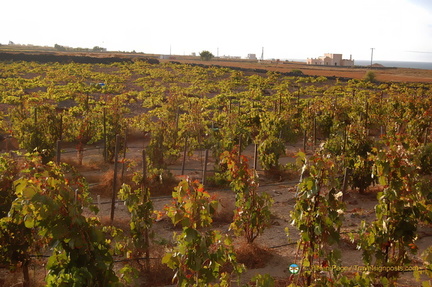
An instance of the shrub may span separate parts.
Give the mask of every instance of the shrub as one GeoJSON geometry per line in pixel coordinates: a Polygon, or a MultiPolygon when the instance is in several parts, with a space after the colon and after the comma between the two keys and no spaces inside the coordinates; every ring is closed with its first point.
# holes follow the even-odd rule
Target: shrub
{"type": "Polygon", "coordinates": [[[364,77],[364,81],[369,82],[375,82],[376,80],[376,74],[372,71],[367,71],[364,77]]]}
{"type": "Polygon", "coordinates": [[[304,74],[301,70],[297,69],[293,69],[291,72],[292,74],[299,75],[303,75],[304,74]]]}

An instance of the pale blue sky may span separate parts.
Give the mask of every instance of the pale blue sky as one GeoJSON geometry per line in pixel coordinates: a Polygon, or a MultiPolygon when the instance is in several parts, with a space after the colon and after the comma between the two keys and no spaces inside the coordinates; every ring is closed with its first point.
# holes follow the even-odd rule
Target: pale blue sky
{"type": "Polygon", "coordinates": [[[224,0],[216,1],[194,0],[143,0],[139,1],[131,0],[77,0],[73,1],[51,0],[7,0],[0,4],[0,44],[6,44],[10,41],[21,44],[31,44],[52,46],[57,44],[75,47],[85,47],[102,46],[111,50],[132,51],[163,54],[174,54],[187,55],[207,49],[214,54],[246,57],[248,53],[255,53],[259,58],[263,46],[265,58],[295,59],[303,59],[320,56],[324,53],[343,53],[346,59],[351,53],[354,59],[370,59],[370,48],[374,48],[374,62],[381,60],[412,61],[423,61],[432,62],[432,0],[270,0],[262,1],[224,0]]]}

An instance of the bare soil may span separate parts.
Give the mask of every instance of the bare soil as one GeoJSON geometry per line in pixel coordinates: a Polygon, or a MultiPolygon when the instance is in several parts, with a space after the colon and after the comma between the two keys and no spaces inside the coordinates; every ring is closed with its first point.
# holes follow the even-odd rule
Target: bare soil
{"type": "MultiPolygon", "coordinates": [[[[251,69],[263,69],[271,71],[283,72],[290,72],[295,69],[299,69],[306,75],[314,76],[337,77],[343,77],[357,79],[363,79],[367,71],[372,70],[368,68],[334,67],[324,66],[307,65],[306,63],[296,62],[266,61],[259,62],[253,61],[224,61],[223,59],[219,59],[211,61],[204,61],[188,59],[178,57],[174,60],[183,63],[190,63],[210,65],[216,65],[232,67],[237,67],[251,69]]],[[[372,69],[376,75],[378,81],[389,82],[432,82],[432,70],[415,69],[405,68],[380,68],[376,67],[372,69]]],[[[160,60],[163,61],[170,61],[168,60],[160,60]]]]}
{"type": "MultiPolygon", "coordinates": [[[[268,274],[275,278],[278,286],[286,286],[294,278],[288,269],[290,264],[299,262],[296,243],[299,238],[297,230],[291,225],[290,213],[295,203],[295,194],[298,177],[291,178],[280,181],[268,180],[261,171],[259,192],[267,192],[275,200],[272,209],[272,224],[263,234],[257,238],[252,246],[248,246],[242,238],[237,238],[234,242],[238,255],[238,260],[248,266],[247,271],[241,278],[243,282],[248,282],[255,274],[268,274]],[[287,235],[286,227],[289,231],[287,235]]],[[[360,251],[348,238],[348,233],[357,229],[362,220],[374,221],[374,207],[376,203],[376,193],[381,188],[377,186],[369,189],[366,194],[360,194],[355,191],[349,191],[346,201],[345,223],[341,231],[342,235],[342,242],[337,246],[342,252],[342,266],[348,266],[363,265],[360,251]]],[[[90,183],[92,196],[96,204],[100,197],[100,211],[98,216],[103,224],[109,224],[113,172],[112,165],[103,164],[100,150],[93,146],[85,152],[83,166],[77,167],[90,183]]],[[[151,270],[151,276],[145,276],[136,281],[134,286],[170,286],[173,272],[159,262],[166,248],[164,244],[173,245],[173,233],[181,231],[174,227],[165,215],[160,221],[154,223],[155,242],[151,252],[152,261],[151,270]]],[[[234,193],[226,188],[214,188],[209,190],[219,201],[221,206],[215,217],[213,227],[226,233],[233,235],[229,228],[234,208],[234,193]]],[[[180,175],[181,165],[180,161],[168,167],[178,180],[189,177],[201,180],[203,167],[203,151],[196,151],[192,156],[187,158],[185,175],[180,175]]],[[[420,254],[429,247],[432,241],[432,226],[421,226],[417,243],[419,248],[418,255],[413,255],[414,262],[421,264],[420,254]]],[[[128,143],[127,159],[140,162],[142,149],[147,143],[145,139],[135,139],[128,143]]],[[[116,205],[114,225],[128,231],[130,216],[125,206],[120,203],[116,205]]],[[[33,261],[31,269],[32,286],[43,286],[44,270],[44,259],[33,261]]],[[[10,273],[4,269],[0,269],[0,286],[19,286],[22,281],[21,272],[10,273]]],[[[159,194],[153,194],[153,202],[155,210],[161,211],[165,205],[172,201],[166,191],[159,194]]],[[[400,275],[399,286],[417,286],[421,284],[413,279],[413,273],[405,273],[400,275]]],[[[282,163],[293,162],[295,153],[303,146],[299,144],[287,146],[287,155],[281,158],[282,163]]],[[[76,154],[72,148],[66,148],[61,160],[73,164],[76,160],[76,154]]],[[[253,147],[249,146],[243,154],[252,159],[253,147]]],[[[116,270],[122,269],[123,263],[119,262],[114,265],[116,270]]],[[[210,175],[214,163],[210,160],[208,167],[210,175]]],[[[130,175],[133,171],[125,171],[125,175],[130,175]]]]}

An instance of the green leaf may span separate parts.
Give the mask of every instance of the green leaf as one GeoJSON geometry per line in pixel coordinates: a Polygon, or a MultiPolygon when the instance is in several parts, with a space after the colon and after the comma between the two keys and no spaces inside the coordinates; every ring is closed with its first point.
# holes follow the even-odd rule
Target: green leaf
{"type": "Polygon", "coordinates": [[[162,259],[162,263],[167,265],[169,266],[171,265],[172,253],[169,253],[169,252],[165,254],[162,259]]]}
{"type": "Polygon", "coordinates": [[[338,259],[340,259],[342,256],[341,250],[336,248],[336,249],[333,250],[333,258],[338,259]]]}
{"type": "Polygon", "coordinates": [[[24,223],[26,228],[34,228],[35,222],[34,218],[31,216],[26,216],[24,223]]]}
{"type": "Polygon", "coordinates": [[[320,225],[316,225],[314,229],[315,234],[317,235],[321,235],[322,231],[321,233],[321,226],[320,225]]]}
{"type": "Polygon", "coordinates": [[[307,189],[308,190],[312,190],[312,187],[313,189],[315,183],[313,179],[312,178],[309,178],[305,179],[306,183],[305,181],[305,185],[307,189]]]}
{"type": "Polygon", "coordinates": [[[188,217],[186,217],[182,218],[180,221],[176,221],[178,222],[176,223],[181,222],[182,226],[190,226],[192,222],[191,221],[188,217]]]}
{"type": "Polygon", "coordinates": [[[58,259],[56,255],[55,254],[50,257],[48,259],[46,266],[46,268],[51,269],[51,267],[55,265],[57,263],[57,259],[58,259]]]}
{"type": "Polygon", "coordinates": [[[15,192],[17,196],[19,196],[23,194],[23,190],[27,187],[27,183],[28,183],[26,180],[22,179],[16,181],[17,184],[15,186],[15,192]]]}
{"type": "Polygon", "coordinates": [[[389,281],[386,277],[382,277],[381,280],[381,284],[382,282],[383,286],[389,286],[389,281]]]}
{"type": "Polygon", "coordinates": [[[188,242],[190,242],[198,238],[199,235],[197,230],[196,230],[192,228],[186,228],[184,231],[184,232],[186,236],[185,235],[185,240],[188,242]]]}
{"type": "Polygon", "coordinates": [[[75,240],[74,239],[70,239],[69,242],[67,242],[70,248],[73,249],[75,248],[75,240]]]}
{"type": "Polygon", "coordinates": [[[68,234],[68,228],[64,225],[56,224],[58,225],[53,226],[51,229],[52,234],[55,239],[58,239],[66,237],[68,234]]]}
{"type": "Polygon", "coordinates": [[[23,193],[23,197],[29,200],[33,198],[33,196],[37,193],[36,189],[32,186],[26,186],[28,187],[24,188],[23,193]]]}
{"type": "Polygon", "coordinates": [[[367,236],[367,241],[370,246],[372,246],[374,244],[375,240],[374,233],[373,235],[372,233],[367,236]]]}

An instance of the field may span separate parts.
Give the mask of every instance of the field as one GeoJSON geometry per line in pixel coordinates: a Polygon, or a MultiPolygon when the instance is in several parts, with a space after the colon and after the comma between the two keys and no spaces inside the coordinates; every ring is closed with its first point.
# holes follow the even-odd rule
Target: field
{"type": "Polygon", "coordinates": [[[324,68],[289,62],[201,61],[179,57],[158,63],[133,55],[131,62],[122,54],[124,61],[105,63],[0,62],[0,92],[1,148],[6,152],[0,155],[0,286],[36,286],[70,284],[81,286],[114,286],[117,281],[126,286],[206,285],[223,286],[344,286],[429,286],[432,282],[432,194],[430,188],[432,173],[432,71],[411,69],[372,69],[376,79],[364,80],[367,68],[324,68]],[[288,268],[295,263],[301,268],[298,274],[288,268]]]}
{"type": "MultiPolygon", "coordinates": [[[[282,61],[265,61],[258,63],[255,61],[225,61],[221,58],[216,60],[205,63],[208,64],[232,67],[237,67],[249,69],[263,69],[283,73],[290,72],[297,69],[302,71],[306,75],[315,76],[336,77],[358,79],[363,79],[366,73],[371,68],[363,67],[355,67],[357,68],[343,67],[313,66],[300,62],[282,61]]],[[[393,82],[432,82],[432,70],[413,69],[407,68],[376,67],[372,69],[376,73],[378,81],[393,82]]],[[[178,57],[173,60],[183,63],[202,63],[202,61],[195,59],[182,59],[182,57],[178,57]]]]}

